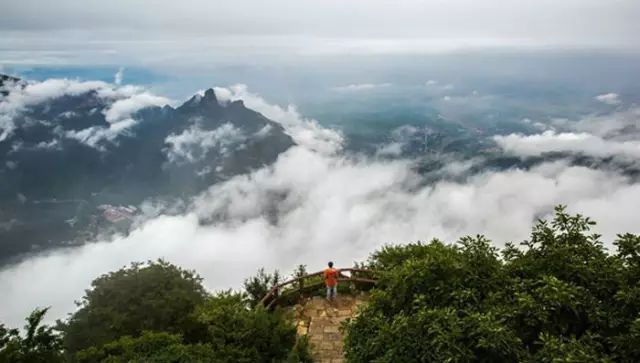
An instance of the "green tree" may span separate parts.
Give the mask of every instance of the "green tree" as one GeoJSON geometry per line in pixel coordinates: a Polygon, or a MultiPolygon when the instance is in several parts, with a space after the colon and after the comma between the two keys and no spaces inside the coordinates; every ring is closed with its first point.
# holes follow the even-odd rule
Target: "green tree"
{"type": "Polygon", "coordinates": [[[201,278],[193,272],[182,269],[163,260],[145,264],[134,263],[130,266],[101,276],[94,280],[79,304],[79,309],[65,322],[59,323],[59,329],[63,331],[65,348],[71,354],[93,346],[100,346],[124,336],[138,337],[143,331],[157,331],[182,334],[188,339],[197,339],[198,327],[191,314],[195,308],[204,302],[207,295],[201,283],[201,278]]]}
{"type": "Polygon", "coordinates": [[[585,216],[568,214],[563,206],[559,206],[552,221],[539,221],[533,228],[530,239],[521,243],[520,248],[508,243],[500,253],[482,236],[461,238],[455,245],[446,245],[437,240],[427,244],[417,243],[401,246],[386,246],[374,253],[368,262],[369,267],[382,271],[378,287],[371,295],[370,303],[348,325],[345,349],[348,360],[354,362],[410,362],[414,361],[485,362],[568,362],[613,361],[635,362],[640,360],[640,237],[631,234],[619,235],[615,244],[618,252],[611,254],[604,248],[599,235],[590,233],[594,222],[585,216]]]}
{"type": "Polygon", "coordinates": [[[265,272],[264,267],[258,270],[257,274],[248,278],[244,282],[244,289],[246,292],[247,300],[252,307],[257,305],[262,299],[272,288],[280,283],[281,278],[280,273],[276,270],[271,274],[265,272]]]}
{"type": "Polygon", "coordinates": [[[75,357],[78,363],[118,363],[122,362],[133,363],[144,363],[148,362],[161,363],[219,362],[228,362],[215,354],[215,353],[209,344],[185,344],[180,335],[163,332],[144,332],[138,337],[125,336],[99,347],[91,347],[76,353],[75,357]]]}
{"type": "Polygon", "coordinates": [[[308,336],[300,336],[297,340],[287,359],[287,363],[313,363],[314,361],[311,352],[310,342],[309,341],[308,336]]]}
{"type": "Polygon", "coordinates": [[[223,292],[209,298],[202,306],[199,306],[195,314],[197,321],[206,326],[208,335],[205,341],[211,346],[218,356],[223,357],[230,362],[272,362],[285,361],[294,348],[296,341],[296,330],[290,315],[282,310],[268,311],[261,306],[251,309],[247,304],[244,294],[223,292]]]}
{"type": "Polygon", "coordinates": [[[26,320],[27,322],[24,328],[25,332],[23,337],[17,329],[8,329],[2,324],[0,324],[0,363],[50,363],[63,362],[62,347],[61,337],[50,326],[42,325],[42,321],[49,308],[37,309],[32,312],[26,320]]]}

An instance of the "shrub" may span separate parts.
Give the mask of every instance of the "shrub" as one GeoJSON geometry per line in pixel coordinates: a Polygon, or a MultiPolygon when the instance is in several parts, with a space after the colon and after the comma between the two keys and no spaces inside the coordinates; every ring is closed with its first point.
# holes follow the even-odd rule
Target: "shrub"
{"type": "Polygon", "coordinates": [[[201,278],[193,272],[182,269],[165,261],[160,260],[145,264],[135,263],[128,267],[101,276],[94,280],[79,304],[79,309],[65,323],[60,323],[59,327],[64,333],[64,341],[66,349],[71,354],[91,346],[99,346],[125,336],[137,337],[144,331],[161,331],[191,336],[196,327],[191,314],[197,306],[203,303],[207,295],[201,283],[201,278]]]}
{"type": "Polygon", "coordinates": [[[508,243],[500,255],[483,236],[465,237],[452,246],[436,240],[426,244],[416,243],[403,246],[387,246],[372,255],[367,265],[383,272],[377,288],[371,295],[370,303],[346,326],[345,352],[350,362],[379,362],[440,361],[459,362],[528,361],[532,362],[637,361],[640,356],[640,288],[640,237],[628,234],[618,236],[616,254],[608,254],[598,236],[589,233],[594,221],[580,215],[568,215],[563,207],[558,207],[552,221],[539,221],[533,228],[530,240],[523,242],[520,249],[508,243]]]}

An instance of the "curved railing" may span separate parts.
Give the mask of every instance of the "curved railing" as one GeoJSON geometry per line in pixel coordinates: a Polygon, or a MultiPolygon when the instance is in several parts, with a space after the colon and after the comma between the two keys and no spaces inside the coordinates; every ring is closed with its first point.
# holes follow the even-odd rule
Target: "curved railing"
{"type": "MultiPolygon", "coordinates": [[[[306,293],[316,290],[325,285],[323,280],[308,284],[307,281],[318,277],[322,278],[324,271],[318,271],[318,272],[307,274],[303,276],[294,278],[279,284],[271,288],[267,294],[262,298],[259,304],[269,309],[295,294],[302,296],[306,293]]],[[[339,268],[338,283],[345,282],[359,283],[367,285],[375,285],[377,282],[376,271],[366,269],[354,268],[339,268]]]]}

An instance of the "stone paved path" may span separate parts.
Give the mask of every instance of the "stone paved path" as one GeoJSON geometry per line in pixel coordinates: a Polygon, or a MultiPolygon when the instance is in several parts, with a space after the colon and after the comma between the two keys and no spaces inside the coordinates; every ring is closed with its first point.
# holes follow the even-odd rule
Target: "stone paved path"
{"type": "Polygon", "coordinates": [[[315,297],[311,298],[301,305],[296,305],[294,309],[297,321],[297,330],[299,336],[308,335],[315,361],[319,363],[341,363],[344,361],[343,344],[343,335],[340,329],[341,323],[355,314],[358,306],[366,302],[367,295],[360,295],[356,296],[348,295],[339,295],[335,301],[329,303],[324,297],[315,297]]]}

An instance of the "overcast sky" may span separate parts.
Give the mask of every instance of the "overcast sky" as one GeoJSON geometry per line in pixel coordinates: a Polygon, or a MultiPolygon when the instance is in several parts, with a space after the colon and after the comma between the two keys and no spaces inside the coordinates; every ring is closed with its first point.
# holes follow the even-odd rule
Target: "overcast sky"
{"type": "Polygon", "coordinates": [[[640,1],[634,0],[405,0],[299,0],[169,1],[165,0],[149,1],[134,0],[90,1],[61,0],[48,2],[36,0],[2,1],[3,16],[0,25],[0,56],[11,59],[15,50],[32,51],[30,57],[38,56],[34,50],[50,50],[58,46],[79,51],[108,44],[116,52],[139,42],[161,42],[162,46],[176,46],[165,42],[191,42],[187,47],[248,48],[254,47],[315,53],[352,51],[397,52],[435,51],[468,47],[503,46],[527,47],[639,49],[637,36],[640,32],[640,1]]]}

